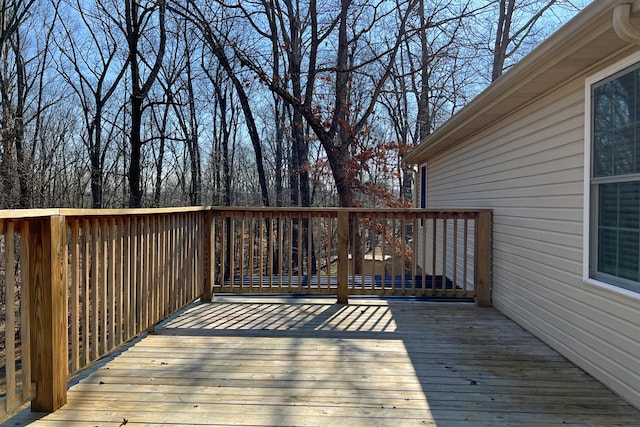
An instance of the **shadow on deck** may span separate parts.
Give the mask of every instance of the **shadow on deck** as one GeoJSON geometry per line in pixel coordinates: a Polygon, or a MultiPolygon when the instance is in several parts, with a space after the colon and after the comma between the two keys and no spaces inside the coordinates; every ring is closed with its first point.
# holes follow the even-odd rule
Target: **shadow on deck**
{"type": "MultiPolygon", "coordinates": [[[[440,290],[450,290],[454,289],[453,281],[447,277],[445,278],[441,275],[431,276],[433,275],[384,275],[357,274],[348,276],[348,285],[370,288],[400,288],[398,287],[424,289],[437,291],[440,290]]],[[[274,274],[269,276],[234,276],[232,281],[228,277],[220,287],[222,288],[232,286],[258,286],[261,284],[286,284],[287,287],[294,288],[325,287],[337,288],[338,278],[336,275],[285,275],[274,274]]]]}
{"type": "Polygon", "coordinates": [[[397,426],[426,425],[439,426],[640,425],[640,412],[494,309],[479,308],[467,303],[428,302],[407,298],[352,298],[350,305],[336,305],[330,297],[217,296],[213,303],[194,304],[156,328],[154,332],[100,366],[69,389],[69,403],[56,413],[37,419],[37,415],[24,413],[4,424],[10,426],[27,425],[94,426],[143,425],[148,424],[278,426],[397,426]]]}

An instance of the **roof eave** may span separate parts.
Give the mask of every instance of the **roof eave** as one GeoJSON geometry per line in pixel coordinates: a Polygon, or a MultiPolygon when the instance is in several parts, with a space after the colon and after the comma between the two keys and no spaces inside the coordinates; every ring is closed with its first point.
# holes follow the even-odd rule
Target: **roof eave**
{"type": "Polygon", "coordinates": [[[616,5],[630,2],[622,0],[600,0],[591,4],[508,71],[500,77],[405,156],[404,161],[409,164],[422,163],[428,158],[462,141],[517,110],[561,84],[568,79],[586,70],[603,57],[611,54],[629,44],[616,36],[612,26],[613,9],[616,5]],[[594,40],[604,37],[603,42],[594,44],[594,40]]]}

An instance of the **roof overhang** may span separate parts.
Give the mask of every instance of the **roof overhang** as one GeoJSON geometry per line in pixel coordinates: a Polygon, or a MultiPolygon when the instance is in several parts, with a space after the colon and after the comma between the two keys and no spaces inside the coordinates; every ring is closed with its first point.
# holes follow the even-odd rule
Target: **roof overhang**
{"type": "Polygon", "coordinates": [[[515,112],[568,81],[581,75],[585,75],[611,56],[626,49],[638,49],[637,45],[622,39],[616,32],[613,25],[614,10],[618,5],[634,3],[630,7],[635,15],[640,8],[640,1],[620,0],[597,0],[592,3],[544,42],[494,82],[405,156],[404,161],[409,164],[418,164],[468,138],[515,112]]]}

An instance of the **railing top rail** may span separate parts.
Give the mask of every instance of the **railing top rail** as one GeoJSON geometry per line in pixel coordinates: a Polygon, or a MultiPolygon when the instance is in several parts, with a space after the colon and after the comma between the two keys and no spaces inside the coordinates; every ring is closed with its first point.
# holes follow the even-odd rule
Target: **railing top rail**
{"type": "Polygon", "coordinates": [[[12,209],[10,210],[0,210],[0,220],[5,219],[9,219],[16,220],[20,219],[41,218],[49,216],[60,215],[60,209],[12,209]]]}
{"type": "Polygon", "coordinates": [[[368,208],[352,207],[348,208],[338,207],[244,207],[240,206],[222,207],[215,206],[209,208],[213,211],[218,212],[314,212],[335,213],[347,211],[357,213],[405,213],[409,214],[424,213],[436,214],[440,213],[444,214],[457,213],[468,213],[491,212],[492,209],[483,208],[479,209],[463,209],[459,208],[449,209],[433,209],[411,208],[368,208]]]}
{"type": "Polygon", "coordinates": [[[139,215],[169,214],[178,213],[201,212],[210,210],[211,207],[201,206],[195,207],[180,207],[158,208],[120,209],[83,209],[61,208],[37,209],[24,209],[0,210],[0,220],[5,219],[17,220],[24,219],[39,218],[58,215],[63,216],[116,216],[139,215]]]}
{"type": "Polygon", "coordinates": [[[178,213],[183,213],[204,212],[210,210],[210,207],[206,206],[194,206],[192,207],[177,207],[155,208],[120,209],[60,209],[60,215],[77,217],[78,216],[122,216],[145,215],[173,214],[178,213]]]}
{"type": "Polygon", "coordinates": [[[316,207],[266,207],[244,206],[199,206],[193,207],[144,208],[136,209],[77,209],[65,208],[0,210],[0,220],[17,220],[39,218],[58,215],[72,217],[153,215],[212,211],[213,212],[244,212],[301,213],[323,213],[331,215],[346,211],[354,213],[371,213],[382,214],[386,213],[401,214],[455,214],[487,212],[493,211],[489,209],[462,209],[458,208],[448,209],[392,208],[364,208],[316,207]]]}

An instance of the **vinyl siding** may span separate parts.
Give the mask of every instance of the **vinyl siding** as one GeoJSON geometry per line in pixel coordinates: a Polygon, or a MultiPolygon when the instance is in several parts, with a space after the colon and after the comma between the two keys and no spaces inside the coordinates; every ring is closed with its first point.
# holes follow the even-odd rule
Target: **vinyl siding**
{"type": "Polygon", "coordinates": [[[493,305],[635,405],[640,408],[640,300],[584,284],[582,279],[583,247],[584,129],[584,79],[577,79],[478,134],[429,160],[427,164],[427,207],[434,209],[459,208],[494,208],[493,241],[493,305]]]}

